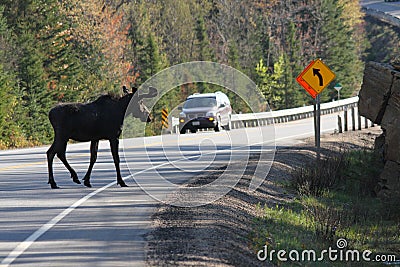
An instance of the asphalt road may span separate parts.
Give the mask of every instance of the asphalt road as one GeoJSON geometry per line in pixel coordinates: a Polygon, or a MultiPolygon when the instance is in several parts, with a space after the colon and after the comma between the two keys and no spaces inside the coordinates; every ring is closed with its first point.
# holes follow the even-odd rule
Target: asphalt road
{"type": "Polygon", "coordinates": [[[367,8],[372,9],[383,12],[392,16],[396,17],[400,19],[400,1],[398,2],[384,2],[383,0],[377,1],[379,0],[361,0],[360,2],[361,6],[367,8]]]}
{"type": "MultiPolygon", "coordinates": [[[[159,202],[153,198],[165,200],[170,192],[156,177],[161,175],[165,180],[178,185],[214,166],[225,165],[230,161],[239,162],[250,153],[262,150],[272,154],[274,129],[268,127],[217,132],[210,132],[182,135],[167,135],[155,137],[132,139],[122,142],[121,167],[123,176],[130,187],[122,189],[115,184],[116,174],[107,142],[100,142],[98,159],[92,174],[92,189],[73,183],[68,172],[57,158],[54,163],[55,179],[61,189],[51,190],[47,182],[46,147],[5,151],[0,151],[0,256],[1,266],[15,265],[22,266],[144,266],[145,246],[144,236],[151,228],[151,216],[159,202]],[[136,184],[131,175],[137,178],[153,194],[152,198],[136,184]]],[[[313,119],[305,119],[275,126],[275,139],[278,146],[292,145],[301,139],[313,135],[313,119]]],[[[89,161],[89,143],[69,144],[67,151],[67,158],[80,177],[84,177],[89,161]]],[[[337,115],[327,115],[322,117],[322,132],[334,132],[337,115]]]]}

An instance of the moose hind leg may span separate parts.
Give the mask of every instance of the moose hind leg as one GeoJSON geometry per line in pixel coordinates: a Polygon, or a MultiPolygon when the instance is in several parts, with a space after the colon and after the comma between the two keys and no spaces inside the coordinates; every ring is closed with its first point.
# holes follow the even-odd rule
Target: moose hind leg
{"type": "Polygon", "coordinates": [[[67,142],[63,142],[65,143],[61,146],[59,151],[57,151],[57,156],[62,162],[66,168],[67,168],[71,175],[71,177],[75,183],[80,184],[82,184],[81,183],[78,178],[78,176],[77,174],[69,164],[66,159],[65,151],[66,151],[67,142]]]}
{"type": "Polygon", "coordinates": [[[52,166],[54,157],[56,155],[55,148],[55,144],[53,143],[46,153],[47,154],[48,168],[48,172],[49,176],[48,185],[49,183],[52,189],[57,189],[59,188],[56,183],[54,179],[53,168],[52,166]]]}
{"type": "Polygon", "coordinates": [[[88,187],[91,187],[90,181],[90,177],[92,170],[93,166],[95,163],[97,159],[98,146],[99,142],[98,140],[94,140],[96,141],[91,141],[90,152],[91,156],[90,157],[90,164],[86,174],[85,175],[83,179],[84,181],[84,185],[88,187]]]}
{"type": "Polygon", "coordinates": [[[119,163],[120,165],[120,160],[118,152],[118,148],[119,142],[118,138],[114,139],[110,139],[110,145],[113,158],[117,174],[117,184],[118,184],[122,187],[128,187],[123,180],[120,172],[120,168],[119,163]]]}

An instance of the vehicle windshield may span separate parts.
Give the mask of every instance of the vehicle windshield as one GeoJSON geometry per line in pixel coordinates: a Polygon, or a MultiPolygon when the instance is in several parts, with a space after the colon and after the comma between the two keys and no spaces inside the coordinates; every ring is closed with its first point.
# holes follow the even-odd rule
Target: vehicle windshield
{"type": "Polygon", "coordinates": [[[215,107],[217,104],[215,97],[194,97],[196,98],[191,98],[187,100],[186,101],[183,107],[183,108],[188,109],[192,108],[209,107],[215,107]]]}

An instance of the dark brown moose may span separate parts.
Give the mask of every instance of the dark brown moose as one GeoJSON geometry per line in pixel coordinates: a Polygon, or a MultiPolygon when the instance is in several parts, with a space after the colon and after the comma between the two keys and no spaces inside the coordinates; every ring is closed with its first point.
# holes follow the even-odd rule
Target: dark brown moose
{"type": "Polygon", "coordinates": [[[124,85],[123,90],[124,94],[121,98],[108,95],[101,96],[96,100],[88,104],[74,103],[60,104],[50,110],[49,117],[51,123],[54,130],[54,139],[53,143],[47,152],[47,156],[49,177],[48,183],[54,189],[58,187],[54,179],[52,163],[55,155],[60,159],[71,174],[73,182],[80,184],[77,174],[68,163],[66,159],[66,147],[69,139],[83,142],[90,141],[90,165],[83,179],[85,186],[91,187],[90,178],[93,166],[97,158],[99,140],[109,140],[112,154],[117,174],[117,182],[122,188],[127,186],[121,176],[119,164],[120,162],[118,151],[119,141],[119,137],[121,133],[125,114],[129,103],[132,102],[128,111],[145,123],[151,121],[150,113],[143,103],[143,98],[151,98],[157,95],[157,90],[151,86],[147,94],[140,94],[135,87],[130,93],[124,85]]]}

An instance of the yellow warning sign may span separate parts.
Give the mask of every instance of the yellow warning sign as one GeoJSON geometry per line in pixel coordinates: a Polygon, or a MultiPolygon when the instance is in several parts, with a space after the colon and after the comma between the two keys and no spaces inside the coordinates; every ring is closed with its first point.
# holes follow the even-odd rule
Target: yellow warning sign
{"type": "Polygon", "coordinates": [[[168,126],[168,109],[164,108],[161,110],[162,124],[163,128],[168,128],[169,124],[168,126]]]}
{"type": "Polygon", "coordinates": [[[307,83],[317,94],[321,93],[335,78],[335,74],[331,71],[329,67],[324,64],[319,58],[318,60],[314,61],[301,75],[301,79],[307,83]]]}

